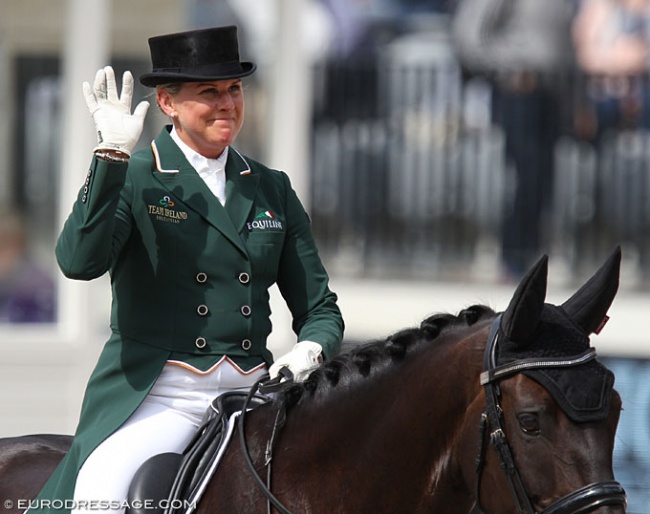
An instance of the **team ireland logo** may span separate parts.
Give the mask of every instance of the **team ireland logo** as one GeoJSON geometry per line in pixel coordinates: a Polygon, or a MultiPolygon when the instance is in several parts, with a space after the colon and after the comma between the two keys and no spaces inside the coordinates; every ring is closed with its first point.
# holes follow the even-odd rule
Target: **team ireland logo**
{"type": "Polygon", "coordinates": [[[170,222],[172,223],[179,224],[180,222],[188,219],[188,213],[185,211],[180,211],[173,208],[176,205],[170,196],[165,195],[158,201],[158,205],[147,205],[148,213],[154,217],[158,221],[170,222]]]}

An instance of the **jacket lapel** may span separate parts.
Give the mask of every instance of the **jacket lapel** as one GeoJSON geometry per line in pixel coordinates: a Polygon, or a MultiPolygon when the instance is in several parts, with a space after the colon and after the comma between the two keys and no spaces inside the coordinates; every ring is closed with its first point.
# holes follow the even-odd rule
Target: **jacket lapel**
{"type": "Polygon", "coordinates": [[[251,211],[259,181],[259,174],[253,173],[245,158],[230,146],[226,170],[226,209],[238,233],[242,231],[251,211]]]}
{"type": "MultiPolygon", "coordinates": [[[[163,129],[162,133],[152,142],[152,149],[154,154],[156,169],[153,176],[180,201],[199,214],[218,230],[247,257],[247,252],[236,227],[228,213],[187,160],[182,152],[170,137],[167,129],[163,129]]],[[[230,162],[229,157],[227,167],[230,162]]],[[[227,184],[227,192],[229,188],[227,184]]]]}

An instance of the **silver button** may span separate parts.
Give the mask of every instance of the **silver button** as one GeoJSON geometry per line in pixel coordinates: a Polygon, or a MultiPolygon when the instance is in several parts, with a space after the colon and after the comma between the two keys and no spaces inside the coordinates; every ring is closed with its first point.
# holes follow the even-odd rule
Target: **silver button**
{"type": "Polygon", "coordinates": [[[246,351],[250,350],[252,346],[252,342],[248,339],[244,339],[241,344],[242,349],[246,351]]]}
{"type": "Polygon", "coordinates": [[[205,338],[203,337],[198,337],[195,342],[196,347],[199,348],[204,348],[207,344],[207,342],[205,338]]]}
{"type": "Polygon", "coordinates": [[[250,282],[250,278],[249,274],[245,272],[241,272],[238,277],[240,283],[245,284],[249,283],[250,282]]]}
{"type": "Polygon", "coordinates": [[[208,277],[206,273],[202,272],[199,272],[196,276],[196,281],[199,283],[204,283],[206,282],[208,277]]]}
{"type": "Polygon", "coordinates": [[[87,196],[85,195],[83,195],[82,200],[82,201],[84,204],[87,200],[87,196]]]}
{"type": "Polygon", "coordinates": [[[251,307],[247,305],[243,305],[240,310],[241,310],[242,315],[246,316],[246,317],[250,316],[251,312],[252,312],[251,307]]]}
{"type": "Polygon", "coordinates": [[[199,305],[197,309],[197,313],[201,316],[204,316],[208,314],[209,310],[207,306],[208,305],[202,304],[200,305],[199,305]]]}

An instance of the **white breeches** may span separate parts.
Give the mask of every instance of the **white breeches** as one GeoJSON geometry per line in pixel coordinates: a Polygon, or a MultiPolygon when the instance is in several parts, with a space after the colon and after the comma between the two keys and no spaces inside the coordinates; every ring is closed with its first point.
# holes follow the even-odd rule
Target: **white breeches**
{"type": "MultiPolygon", "coordinates": [[[[101,502],[113,506],[125,503],[131,480],[140,465],[149,458],[159,453],[172,452],[181,453],[194,435],[211,401],[221,393],[234,390],[246,390],[266,372],[266,366],[261,366],[246,375],[228,360],[224,359],[208,373],[198,373],[177,364],[167,363],[152,389],[140,406],[125,423],[94,450],[80,469],[75,486],[73,514],[82,513],[87,514],[101,502]]],[[[119,514],[123,509],[111,510],[102,507],[101,514],[119,514]]]]}

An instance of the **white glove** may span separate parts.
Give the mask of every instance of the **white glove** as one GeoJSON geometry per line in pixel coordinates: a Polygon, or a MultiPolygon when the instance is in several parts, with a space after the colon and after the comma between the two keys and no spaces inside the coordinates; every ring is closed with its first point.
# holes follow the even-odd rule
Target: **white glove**
{"type": "Polygon", "coordinates": [[[123,74],[122,93],[118,99],[117,89],[114,70],[109,66],[97,71],[92,89],[88,82],[83,82],[83,90],[87,106],[96,124],[98,140],[98,144],[94,150],[117,150],[130,156],[132,151],[138,140],[143,129],[144,119],[150,103],[142,100],[131,115],[131,107],[134,81],[131,72],[127,71],[123,74]]]}
{"type": "Polygon", "coordinates": [[[319,357],[322,353],[322,346],[317,343],[309,341],[305,341],[296,344],[291,351],[277,359],[269,369],[270,378],[272,379],[277,377],[281,368],[286,367],[293,373],[295,381],[302,381],[306,379],[309,374],[320,362],[319,357]]]}

